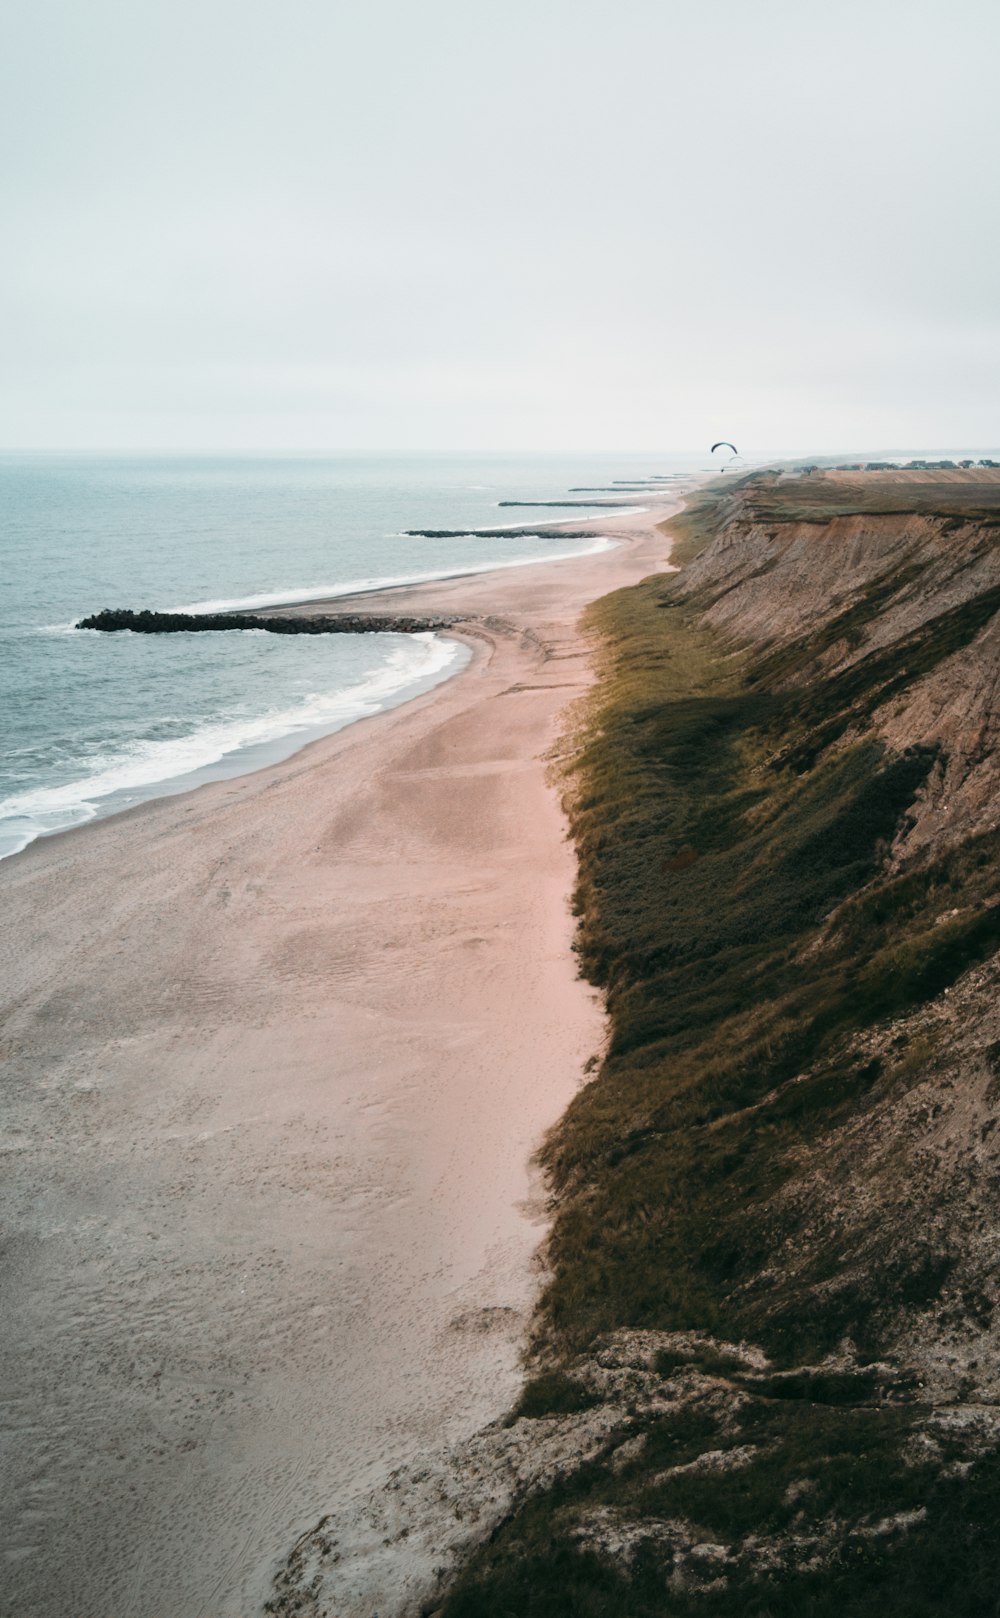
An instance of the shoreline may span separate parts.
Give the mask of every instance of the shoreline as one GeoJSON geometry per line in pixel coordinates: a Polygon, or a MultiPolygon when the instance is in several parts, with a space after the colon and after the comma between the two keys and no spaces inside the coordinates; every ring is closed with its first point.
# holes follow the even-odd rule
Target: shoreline
{"type": "MultiPolygon", "coordinates": [[[[369,714],[357,714],[335,723],[322,722],[300,728],[290,728],[262,743],[244,743],[203,764],[149,783],[149,791],[141,784],[94,796],[97,805],[93,813],[78,821],[35,833],[19,846],[0,853],[0,863],[24,853],[33,843],[85,828],[112,815],[126,813],[142,805],[263,769],[292,757],[301,748],[370,717],[375,717],[415,698],[462,671],[458,668],[427,685],[424,677],[413,676],[406,688],[369,714]]],[[[345,604],[361,599],[378,602],[399,592],[469,579],[485,578],[523,567],[548,566],[579,557],[602,554],[616,543],[596,533],[590,548],[539,559],[517,559],[466,570],[360,588],[352,586],[335,594],[276,600],[269,598],[268,614],[318,616],[321,610],[332,607],[336,616],[351,616],[345,604]]],[[[247,597],[242,604],[228,608],[235,614],[252,615],[256,610],[247,597]]],[[[196,615],[206,614],[221,604],[202,604],[196,615]]]]}
{"type": "MultiPolygon", "coordinates": [[[[665,565],[668,543],[655,527],[680,504],[674,490],[661,506],[616,521],[622,543],[610,550],[409,587],[409,597],[467,615],[451,634],[473,648],[467,668],[424,694],[306,744],[282,763],[164,798],[40,839],[0,867],[6,909],[9,1079],[4,1127],[10,1336],[6,1372],[8,1590],[24,1618],[113,1611],[160,1618],[233,1618],[259,1609],[294,1538],[325,1512],[442,1442],[458,1442],[507,1408],[519,1387],[521,1334],[538,1285],[531,1261],[544,1227],[528,1158],[572,1096],[603,1035],[599,996],[576,977],[569,903],[575,865],[546,763],[569,704],[590,685],[589,649],[575,626],[584,604],[665,565]]],[[[357,610],[358,595],[307,604],[312,611],[357,610]]]]}
{"type": "MultiPolygon", "coordinates": [[[[354,710],[334,718],[301,720],[263,739],[246,741],[180,773],[164,775],[147,783],[127,783],[87,800],[96,806],[89,815],[61,826],[36,832],[18,847],[0,852],[0,864],[22,855],[33,845],[83,830],[164,799],[185,795],[210,785],[252,775],[281,764],[315,742],[332,737],[370,718],[377,718],[433,690],[461,671],[465,660],[452,637],[445,663],[422,674],[411,673],[403,684],[377,698],[371,693],[380,677],[384,680],[390,666],[387,662],[379,675],[359,686],[342,688],[329,699],[354,710]]],[[[267,723],[266,714],[258,724],[267,723]]],[[[435,635],[434,640],[447,638],[435,635]]]]}

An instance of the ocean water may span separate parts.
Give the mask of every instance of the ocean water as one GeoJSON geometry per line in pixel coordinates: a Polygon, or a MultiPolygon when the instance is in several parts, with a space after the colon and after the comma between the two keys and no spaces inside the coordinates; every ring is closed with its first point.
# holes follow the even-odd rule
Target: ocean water
{"type": "Polygon", "coordinates": [[[104,607],[209,610],[344,595],[373,587],[552,559],[608,544],[595,520],[592,541],[553,537],[428,539],[405,537],[407,527],[465,528],[572,520],[574,528],[598,510],[497,510],[499,500],[559,500],[572,488],[688,472],[698,464],[689,457],[334,456],[322,457],[41,456],[7,454],[0,460],[0,858],[17,852],[34,839],[159,795],[269,763],[317,736],[405,700],[458,671],[468,659],[465,648],[438,635],[279,637],[256,631],[150,637],[74,630],[76,619],[104,607]]]}

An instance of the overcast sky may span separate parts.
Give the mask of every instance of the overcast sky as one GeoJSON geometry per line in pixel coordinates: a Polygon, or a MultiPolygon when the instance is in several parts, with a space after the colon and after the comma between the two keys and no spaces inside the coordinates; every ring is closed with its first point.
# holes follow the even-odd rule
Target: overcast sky
{"type": "Polygon", "coordinates": [[[818,2],[802,0],[284,0],[6,0],[0,52],[0,446],[447,449],[689,449],[723,435],[760,452],[998,443],[1000,436],[999,8],[994,0],[818,2]]]}

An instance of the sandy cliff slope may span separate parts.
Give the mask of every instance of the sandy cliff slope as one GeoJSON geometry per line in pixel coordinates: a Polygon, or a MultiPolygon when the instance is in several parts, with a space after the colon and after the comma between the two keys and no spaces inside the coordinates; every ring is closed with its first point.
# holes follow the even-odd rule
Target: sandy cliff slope
{"type": "Polygon", "coordinates": [[[790,682],[837,677],[881,650],[887,657],[881,685],[866,693],[864,719],[895,748],[924,744],[940,748],[942,757],[897,851],[900,859],[937,840],[991,827],[1000,815],[996,753],[1000,659],[1000,471],[982,469],[968,473],[852,475],[832,473],[742,490],[717,541],[692,562],[686,573],[685,592],[707,600],[706,622],[768,653],[813,634],[812,655],[787,675],[790,682]]]}

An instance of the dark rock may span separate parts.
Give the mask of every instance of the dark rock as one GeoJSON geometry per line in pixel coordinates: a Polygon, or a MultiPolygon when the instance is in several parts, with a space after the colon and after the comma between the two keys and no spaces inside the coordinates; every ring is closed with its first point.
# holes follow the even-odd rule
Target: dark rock
{"type": "Polygon", "coordinates": [[[76,628],[112,632],[125,630],[147,634],[256,629],[278,634],[383,633],[418,633],[446,629],[456,622],[455,617],[426,617],[358,614],[279,616],[235,612],[196,614],[105,609],[78,622],[76,628]]]}
{"type": "Polygon", "coordinates": [[[517,507],[548,508],[620,509],[622,500],[643,491],[623,490],[620,500],[601,500],[587,501],[565,500],[532,501],[524,500],[502,500],[497,503],[499,508],[517,507]]]}
{"type": "Polygon", "coordinates": [[[454,538],[518,538],[523,537],[573,539],[591,539],[596,537],[594,530],[575,531],[566,529],[540,528],[536,525],[474,529],[425,529],[404,531],[407,537],[454,538]]]}

